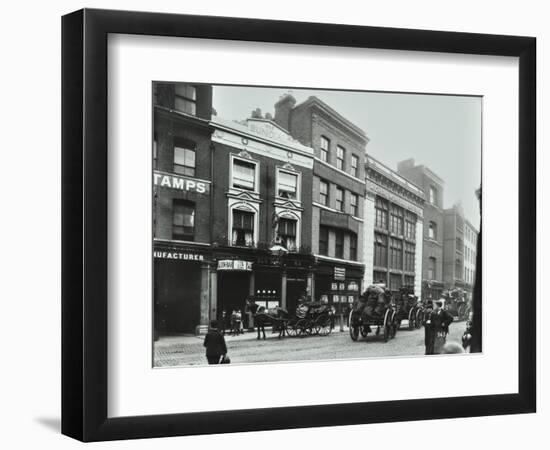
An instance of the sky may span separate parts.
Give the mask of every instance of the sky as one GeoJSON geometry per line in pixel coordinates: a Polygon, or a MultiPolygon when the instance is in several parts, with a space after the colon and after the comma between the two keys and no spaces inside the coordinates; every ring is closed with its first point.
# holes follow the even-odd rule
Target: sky
{"type": "Polygon", "coordinates": [[[479,228],[479,205],[475,192],[481,184],[481,117],[482,97],[393,93],[385,92],[331,91],[303,89],[226,86],[213,86],[213,105],[219,117],[231,120],[242,120],[250,117],[252,110],[260,108],[263,114],[268,113],[274,114],[274,104],[283,94],[291,92],[299,104],[314,94],[347,119],[365,131],[369,139],[366,149],[368,154],[396,171],[398,161],[414,157],[416,164],[424,164],[444,180],[444,208],[450,208],[454,203],[461,202],[465,216],[475,227],[479,228]]]}

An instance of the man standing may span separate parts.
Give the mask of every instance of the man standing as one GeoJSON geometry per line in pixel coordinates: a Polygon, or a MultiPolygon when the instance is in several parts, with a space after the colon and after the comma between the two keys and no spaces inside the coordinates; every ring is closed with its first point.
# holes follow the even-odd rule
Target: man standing
{"type": "Polygon", "coordinates": [[[206,357],[209,364],[219,364],[222,356],[225,356],[227,353],[227,349],[224,337],[218,330],[218,321],[214,320],[210,324],[210,328],[206,336],[203,344],[206,349],[206,357]]]}
{"type": "Polygon", "coordinates": [[[446,337],[449,330],[449,326],[454,320],[451,314],[446,311],[442,309],[443,302],[439,300],[434,303],[434,310],[432,314],[432,320],[434,336],[434,354],[440,354],[446,341],[446,337]]]}
{"type": "Polygon", "coordinates": [[[425,331],[425,354],[430,355],[434,354],[434,333],[432,317],[433,313],[433,305],[432,301],[428,301],[425,308],[424,317],[423,323],[425,331]]]}

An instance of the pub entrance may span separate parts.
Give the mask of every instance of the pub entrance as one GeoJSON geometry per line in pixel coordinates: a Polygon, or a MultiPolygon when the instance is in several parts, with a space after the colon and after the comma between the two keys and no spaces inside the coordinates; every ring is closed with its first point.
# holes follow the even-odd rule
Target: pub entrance
{"type": "Polygon", "coordinates": [[[217,285],[218,305],[217,307],[219,316],[225,310],[227,318],[229,317],[233,310],[240,310],[244,314],[246,303],[246,299],[249,294],[251,272],[247,271],[218,271],[218,287],[217,285]]]}

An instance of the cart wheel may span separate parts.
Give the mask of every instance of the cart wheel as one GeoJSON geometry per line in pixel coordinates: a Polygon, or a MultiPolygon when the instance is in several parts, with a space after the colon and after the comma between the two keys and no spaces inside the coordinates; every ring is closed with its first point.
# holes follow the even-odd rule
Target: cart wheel
{"type": "Polygon", "coordinates": [[[293,337],[297,336],[297,332],[296,323],[292,324],[287,324],[286,331],[287,335],[291,337],[293,337]]]}
{"type": "Polygon", "coordinates": [[[383,336],[384,342],[386,342],[387,343],[390,337],[391,331],[391,325],[390,321],[391,313],[389,309],[388,309],[385,314],[384,318],[383,327],[383,336]]]}
{"type": "Polygon", "coordinates": [[[424,313],[423,309],[419,308],[416,313],[415,324],[416,329],[420,329],[422,325],[423,321],[424,313]]]}
{"type": "Polygon", "coordinates": [[[394,310],[391,316],[391,319],[390,324],[391,322],[390,337],[391,339],[395,338],[398,326],[398,322],[396,317],[396,313],[394,310]]]}
{"type": "Polygon", "coordinates": [[[295,326],[296,330],[296,335],[300,337],[304,337],[311,333],[308,330],[308,323],[305,319],[301,319],[299,320],[298,320],[295,326]]]}
{"type": "Polygon", "coordinates": [[[354,311],[350,311],[349,320],[349,330],[350,336],[353,341],[357,341],[359,336],[359,327],[355,322],[353,318],[353,315],[354,311]]]}
{"type": "Polygon", "coordinates": [[[408,319],[409,323],[408,324],[408,329],[411,330],[415,327],[415,312],[414,308],[411,308],[409,312],[408,319]]]}

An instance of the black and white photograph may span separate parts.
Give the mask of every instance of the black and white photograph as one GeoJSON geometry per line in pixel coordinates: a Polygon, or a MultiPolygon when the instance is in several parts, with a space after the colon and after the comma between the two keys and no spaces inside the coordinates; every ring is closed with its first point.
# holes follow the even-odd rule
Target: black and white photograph
{"type": "Polygon", "coordinates": [[[482,353],[481,275],[480,236],[481,223],[482,97],[473,95],[313,89],[298,87],[220,85],[181,80],[152,82],[152,200],[153,309],[152,364],[154,368],[408,357],[435,357],[442,354],[482,353]]]}

